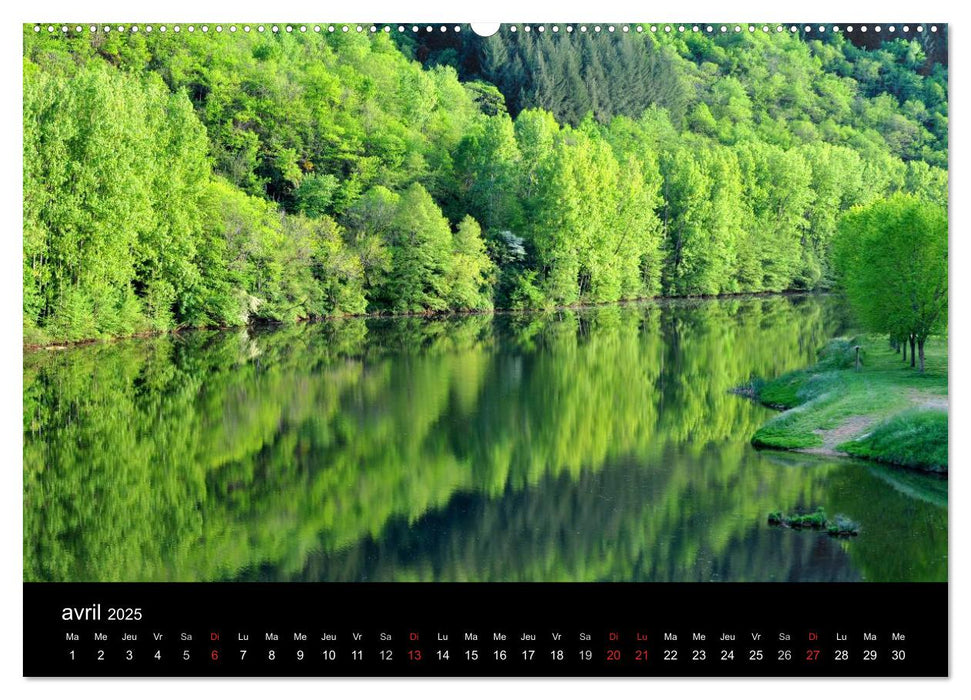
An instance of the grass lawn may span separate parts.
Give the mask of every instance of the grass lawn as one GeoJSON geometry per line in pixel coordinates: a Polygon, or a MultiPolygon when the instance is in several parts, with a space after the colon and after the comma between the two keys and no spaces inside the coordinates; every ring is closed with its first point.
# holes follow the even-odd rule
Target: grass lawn
{"type": "Polygon", "coordinates": [[[787,374],[768,382],[754,381],[748,391],[764,403],[785,410],[756,431],[752,441],[755,446],[834,454],[847,454],[905,466],[947,472],[947,338],[931,338],[925,345],[926,368],[923,374],[903,362],[901,355],[891,349],[885,337],[863,336],[852,339],[836,338],[820,351],[818,362],[812,367],[787,374]],[[862,347],[862,369],[856,372],[854,362],[856,344],[862,347]]]}

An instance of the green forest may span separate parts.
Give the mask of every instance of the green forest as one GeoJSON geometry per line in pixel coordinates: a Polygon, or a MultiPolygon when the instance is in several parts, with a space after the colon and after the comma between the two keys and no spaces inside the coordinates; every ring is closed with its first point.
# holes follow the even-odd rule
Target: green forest
{"type": "Polygon", "coordinates": [[[40,31],[24,26],[24,183],[23,236],[24,342],[40,344],[198,327],[222,327],[343,315],[532,309],[663,296],[690,296],[829,288],[840,274],[830,252],[843,213],[899,195],[947,207],[947,68],[943,34],[870,35],[865,43],[840,32],[701,32],[587,32],[506,26],[495,36],[481,39],[466,28],[454,34],[308,29],[245,31],[233,31],[40,31]]]}

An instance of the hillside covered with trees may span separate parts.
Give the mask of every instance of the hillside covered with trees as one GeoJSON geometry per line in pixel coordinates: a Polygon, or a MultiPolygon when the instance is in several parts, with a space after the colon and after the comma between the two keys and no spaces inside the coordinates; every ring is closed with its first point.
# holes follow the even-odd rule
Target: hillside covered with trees
{"type": "Polygon", "coordinates": [[[514,31],[509,26],[486,40],[464,30],[443,36],[377,31],[269,31],[170,31],[24,32],[24,331],[27,344],[76,340],[193,326],[226,326],[363,313],[419,313],[595,303],[654,296],[708,295],[828,287],[835,273],[830,246],[842,213],[901,192],[947,206],[947,71],[938,37],[895,36],[857,46],[842,33],[762,32],[697,33],[514,31]]]}

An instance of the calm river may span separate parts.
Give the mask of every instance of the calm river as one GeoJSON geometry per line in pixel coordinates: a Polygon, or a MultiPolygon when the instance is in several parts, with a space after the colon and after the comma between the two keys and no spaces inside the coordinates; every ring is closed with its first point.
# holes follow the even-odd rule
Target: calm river
{"type": "Polygon", "coordinates": [[[840,330],[840,312],[830,297],[781,296],[708,301],[670,301],[531,315],[468,316],[443,319],[354,319],[258,331],[206,332],[24,353],[24,576],[28,581],[214,581],[221,580],[398,581],[945,581],[947,573],[947,481],[861,462],[755,450],[748,439],[772,412],[728,391],[754,375],[771,376],[812,363],[816,349],[840,330]],[[820,507],[860,522],[862,533],[850,540],[768,527],[766,513],[820,507]]]}

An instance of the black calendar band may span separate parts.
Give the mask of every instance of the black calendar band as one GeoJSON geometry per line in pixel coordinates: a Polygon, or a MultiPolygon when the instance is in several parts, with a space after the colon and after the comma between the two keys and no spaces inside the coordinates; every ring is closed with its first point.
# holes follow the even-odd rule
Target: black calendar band
{"type": "Polygon", "coordinates": [[[725,677],[738,676],[947,676],[947,583],[822,584],[645,584],[623,583],[579,584],[266,583],[82,584],[24,584],[25,676],[48,676],[646,676],[725,677]]]}

